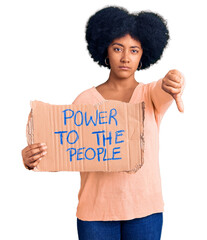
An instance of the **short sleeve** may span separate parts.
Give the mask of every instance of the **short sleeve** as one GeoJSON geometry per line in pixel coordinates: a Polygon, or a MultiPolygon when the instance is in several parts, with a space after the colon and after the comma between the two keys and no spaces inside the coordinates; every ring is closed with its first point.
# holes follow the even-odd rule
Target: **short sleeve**
{"type": "Polygon", "coordinates": [[[26,128],[26,132],[27,144],[30,145],[33,143],[33,135],[32,120],[32,109],[29,114],[27,123],[26,128]]]}
{"type": "Polygon", "coordinates": [[[88,89],[80,93],[75,99],[72,103],[73,104],[93,104],[97,102],[93,99],[97,99],[96,98],[93,94],[92,88],[88,89]]]}
{"type": "MultiPolygon", "coordinates": [[[[32,113],[32,108],[29,114],[27,123],[26,128],[26,132],[27,144],[30,145],[34,143],[33,138],[33,124],[32,120],[33,122],[32,113]]],[[[33,169],[31,169],[35,172],[39,172],[38,168],[36,167],[33,169]]]]}
{"type": "Polygon", "coordinates": [[[151,99],[156,110],[159,114],[164,115],[164,114],[169,107],[172,103],[173,101],[173,97],[168,93],[164,91],[161,87],[162,83],[162,79],[157,80],[159,81],[155,81],[151,83],[150,84],[150,93],[151,99]]]}

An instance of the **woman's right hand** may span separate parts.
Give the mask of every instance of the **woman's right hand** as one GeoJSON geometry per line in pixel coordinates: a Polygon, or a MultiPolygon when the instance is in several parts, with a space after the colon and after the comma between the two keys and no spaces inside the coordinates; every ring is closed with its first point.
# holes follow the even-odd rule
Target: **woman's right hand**
{"type": "Polygon", "coordinates": [[[43,157],[46,155],[47,151],[47,147],[45,143],[35,143],[30,145],[29,145],[25,147],[22,151],[22,155],[23,161],[25,168],[29,169],[30,170],[34,168],[38,165],[42,158],[43,157]]]}

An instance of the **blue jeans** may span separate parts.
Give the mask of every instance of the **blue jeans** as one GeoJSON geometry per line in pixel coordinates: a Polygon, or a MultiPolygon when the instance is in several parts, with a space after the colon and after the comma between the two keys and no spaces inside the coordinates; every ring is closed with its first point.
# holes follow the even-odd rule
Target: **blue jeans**
{"type": "Polygon", "coordinates": [[[77,224],[78,234],[79,240],[160,240],[161,236],[163,221],[163,213],[161,212],[159,213],[155,213],[142,218],[137,218],[129,220],[113,221],[84,221],[77,218],[77,224]]]}

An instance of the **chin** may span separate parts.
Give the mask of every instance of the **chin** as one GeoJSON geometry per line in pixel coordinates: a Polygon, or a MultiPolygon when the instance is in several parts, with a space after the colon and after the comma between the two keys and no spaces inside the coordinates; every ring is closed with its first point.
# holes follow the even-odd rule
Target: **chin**
{"type": "Polygon", "coordinates": [[[121,78],[124,77],[124,78],[129,77],[133,74],[131,71],[113,71],[113,74],[116,75],[116,76],[121,78]]]}
{"type": "Polygon", "coordinates": [[[119,73],[115,74],[118,76],[116,77],[123,78],[129,78],[132,74],[133,73],[125,72],[121,72],[123,73],[119,73]]]}

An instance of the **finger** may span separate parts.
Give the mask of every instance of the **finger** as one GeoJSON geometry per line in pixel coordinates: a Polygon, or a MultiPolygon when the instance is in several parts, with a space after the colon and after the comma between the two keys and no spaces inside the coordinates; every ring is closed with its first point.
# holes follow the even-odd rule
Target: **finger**
{"type": "Polygon", "coordinates": [[[35,144],[28,145],[25,149],[25,153],[32,150],[33,149],[43,146],[47,146],[46,145],[45,143],[33,143],[35,144]]]}
{"type": "Polygon", "coordinates": [[[33,168],[34,168],[40,163],[41,159],[37,160],[37,161],[33,163],[33,168]]]}
{"type": "Polygon", "coordinates": [[[186,84],[185,77],[183,75],[181,79],[181,84],[184,90],[186,84]]]}
{"type": "Polygon", "coordinates": [[[47,153],[47,151],[44,151],[39,154],[33,156],[29,158],[28,157],[28,162],[31,163],[32,163],[40,158],[45,156],[47,153]]]}
{"type": "Polygon", "coordinates": [[[178,83],[176,80],[176,82],[170,79],[168,79],[165,81],[165,85],[175,88],[181,88],[181,83],[178,83]]]}
{"type": "Polygon", "coordinates": [[[164,85],[163,88],[165,91],[172,95],[175,94],[179,94],[181,92],[181,88],[175,88],[168,86],[164,85]]]}
{"type": "Polygon", "coordinates": [[[179,77],[181,78],[182,77],[182,73],[179,71],[175,69],[171,70],[170,69],[169,74],[180,76],[179,77]]]}
{"type": "Polygon", "coordinates": [[[170,73],[169,72],[167,79],[171,79],[169,80],[179,83],[181,82],[181,79],[182,77],[176,74],[170,73]]]}
{"type": "Polygon", "coordinates": [[[177,95],[175,98],[176,103],[177,107],[180,112],[184,112],[184,105],[180,95],[177,95]]]}
{"type": "Polygon", "coordinates": [[[37,155],[37,154],[42,152],[43,151],[47,149],[47,146],[43,146],[33,149],[31,149],[31,150],[25,153],[25,157],[28,158],[33,157],[31,156],[37,155]]]}
{"type": "Polygon", "coordinates": [[[31,170],[33,169],[29,166],[25,164],[24,163],[25,168],[29,170],[31,170]]]}
{"type": "Polygon", "coordinates": [[[29,170],[33,169],[34,168],[40,163],[41,159],[42,158],[38,159],[38,160],[34,162],[29,164],[29,166],[27,166],[29,170]]]}

